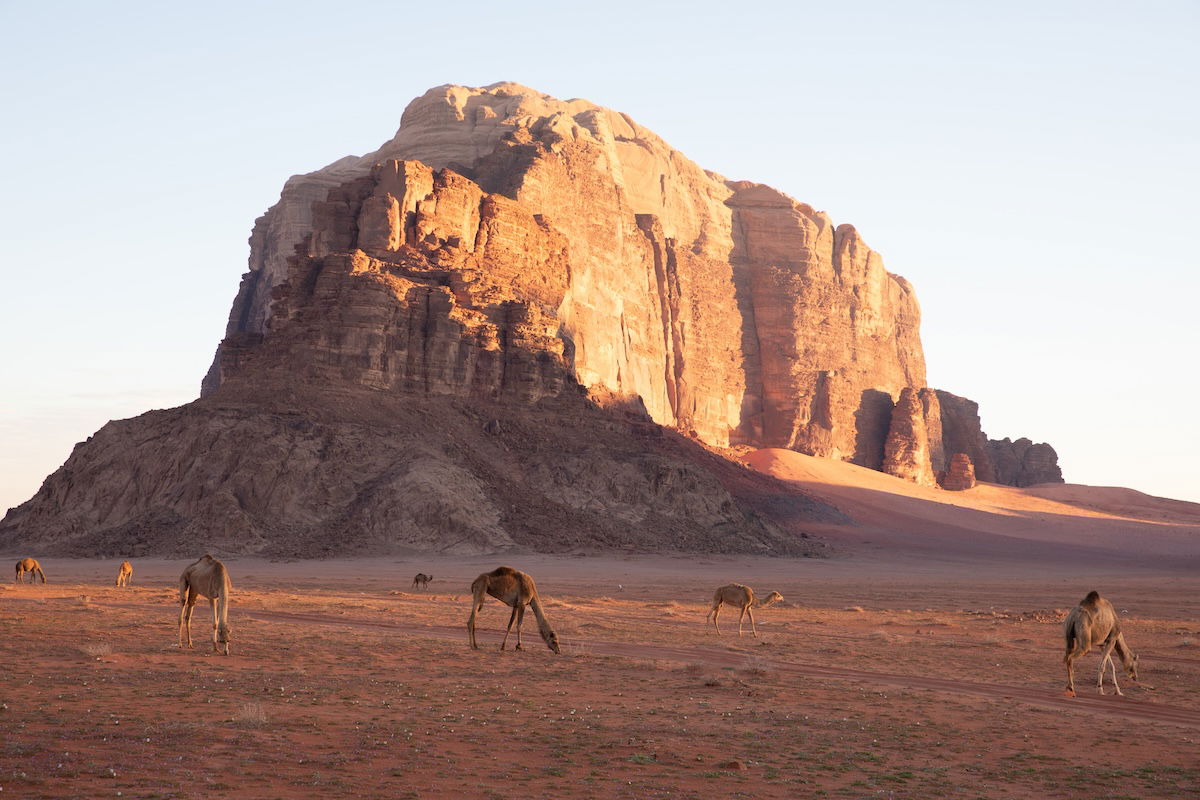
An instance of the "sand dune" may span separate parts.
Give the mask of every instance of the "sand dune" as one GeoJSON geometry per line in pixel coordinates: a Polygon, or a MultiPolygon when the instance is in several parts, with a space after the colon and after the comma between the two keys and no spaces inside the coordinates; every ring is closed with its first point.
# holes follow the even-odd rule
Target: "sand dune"
{"type": "Polygon", "coordinates": [[[809,526],[844,553],[861,555],[883,551],[896,558],[913,555],[959,560],[997,559],[1038,563],[1071,558],[1082,563],[1195,569],[1200,563],[1200,504],[1154,497],[1128,489],[1051,483],[1025,489],[984,483],[963,493],[919,486],[889,475],[842,462],[816,458],[781,449],[765,449],[748,453],[743,460],[752,468],[791,483],[802,491],[834,505],[854,520],[855,526],[809,526]]]}

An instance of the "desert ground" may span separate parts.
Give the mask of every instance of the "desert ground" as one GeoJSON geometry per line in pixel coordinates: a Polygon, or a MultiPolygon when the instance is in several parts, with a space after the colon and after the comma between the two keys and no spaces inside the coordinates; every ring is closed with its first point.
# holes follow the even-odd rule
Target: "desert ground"
{"type": "Polygon", "coordinates": [[[858,523],[814,532],[830,543],[830,558],[793,559],[629,553],[452,557],[410,555],[288,563],[224,556],[233,579],[232,656],[213,654],[208,606],[195,610],[193,650],[177,647],[178,577],[188,560],[136,559],[132,587],[114,587],[120,557],[91,560],[41,559],[49,584],[0,584],[0,797],[277,798],[328,796],[419,798],[928,798],[1177,798],[1200,795],[1200,507],[1119,490],[1056,486],[1018,490],[984,485],[964,493],[938,492],[778,453],[758,453],[747,460],[838,504],[858,523]],[[1096,652],[1079,662],[1076,698],[1065,697],[1061,619],[1092,588],[1114,601],[1139,662],[1140,686],[1117,669],[1123,697],[1095,692],[1096,652]],[[480,615],[480,651],[466,645],[471,579],[505,562],[534,575],[563,653],[547,650],[527,614],[523,650],[498,650],[509,609],[490,599],[480,615]],[[715,587],[732,580],[784,594],[784,602],[757,611],[758,638],[726,607],[719,637],[704,620],[715,587]],[[417,571],[434,575],[427,590],[411,587],[417,571]]]}

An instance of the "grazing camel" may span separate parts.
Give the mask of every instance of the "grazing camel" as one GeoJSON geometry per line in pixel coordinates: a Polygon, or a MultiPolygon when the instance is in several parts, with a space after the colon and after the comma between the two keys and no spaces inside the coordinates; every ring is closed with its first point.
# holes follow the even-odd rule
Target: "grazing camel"
{"type": "Polygon", "coordinates": [[[721,605],[725,603],[741,608],[738,635],[742,636],[742,623],[748,613],[751,621],[753,637],[757,638],[757,632],[755,622],[751,608],[755,605],[764,608],[776,602],[783,600],[783,596],[775,590],[761,603],[756,602],[754,591],[749,587],[741,584],[733,583],[718,588],[714,593],[712,607],[706,616],[706,620],[710,618],[718,635],[721,635],[717,619],[721,605]]]}
{"type": "Polygon", "coordinates": [[[1138,682],[1137,667],[1138,659],[1126,645],[1115,610],[1110,602],[1102,597],[1095,591],[1091,591],[1068,615],[1064,625],[1064,632],[1066,649],[1064,658],[1067,674],[1066,696],[1075,696],[1073,677],[1073,662],[1088,653],[1093,646],[1101,647],[1101,659],[1097,682],[1098,691],[1102,696],[1105,666],[1111,667],[1112,681],[1117,695],[1123,695],[1116,680],[1116,671],[1111,652],[1115,649],[1132,681],[1138,682]]]}
{"type": "Polygon", "coordinates": [[[494,597],[513,609],[500,649],[504,650],[515,619],[517,628],[517,650],[522,650],[521,630],[526,604],[532,609],[537,621],[540,635],[552,652],[560,653],[558,638],[545,617],[534,581],[529,575],[507,566],[502,566],[490,572],[481,574],[473,581],[471,588],[473,596],[471,612],[467,623],[470,645],[473,649],[478,649],[475,632],[476,613],[482,609],[486,594],[494,597]]]}
{"type": "Polygon", "coordinates": [[[432,579],[433,575],[427,575],[423,573],[417,573],[413,579],[412,586],[415,588],[427,588],[429,583],[432,579]]]}
{"type": "Polygon", "coordinates": [[[34,583],[36,578],[40,576],[42,584],[46,583],[46,577],[38,561],[32,558],[25,558],[15,563],[15,582],[20,583],[24,574],[29,573],[29,583],[34,583]]]}
{"type": "Polygon", "coordinates": [[[124,560],[120,566],[116,581],[116,587],[128,586],[131,581],[133,572],[132,564],[128,560],[124,560]]]}
{"type": "Polygon", "coordinates": [[[225,566],[209,554],[205,555],[187,567],[181,575],[179,587],[181,608],[179,634],[180,647],[184,647],[185,633],[188,648],[192,647],[191,630],[191,617],[199,596],[209,597],[214,616],[213,631],[213,645],[216,652],[229,655],[230,630],[227,615],[232,586],[225,566]]]}

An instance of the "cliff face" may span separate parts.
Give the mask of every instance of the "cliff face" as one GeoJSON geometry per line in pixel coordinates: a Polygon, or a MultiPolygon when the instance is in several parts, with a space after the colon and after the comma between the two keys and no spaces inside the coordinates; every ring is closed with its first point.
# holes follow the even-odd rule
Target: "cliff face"
{"type": "Polygon", "coordinates": [[[482,88],[439,86],[409,105],[396,136],[375,152],[288,180],[278,202],[253,226],[250,261],[199,402],[110,424],[78,448],[33,498],[0,521],[0,544],[73,554],[191,552],[200,547],[289,555],[405,550],[473,551],[613,547],[720,552],[815,553],[799,524],[840,519],[837,512],[744,472],[705,447],[782,447],[850,461],[928,485],[953,462],[987,480],[1001,479],[1026,482],[1052,474],[1057,458],[1048,446],[987,443],[974,402],[926,387],[917,302],[909,282],[890,273],[853,228],[762,184],[730,181],[702,169],[625,115],[579,100],[559,101],[512,83],[482,88]]]}
{"type": "MultiPolygon", "coordinates": [[[[558,101],[513,83],[484,88],[438,87],[409,105],[397,135],[374,153],[289,180],[279,202],[254,227],[250,265],[230,317],[229,334],[205,383],[206,395],[225,380],[253,337],[269,333],[275,289],[290,278],[288,261],[350,257],[355,250],[405,280],[436,271],[445,291],[425,304],[454,316],[476,309],[499,336],[535,336],[535,349],[598,397],[624,398],[642,405],[656,423],[694,433],[706,443],[786,447],[879,468],[894,397],[906,386],[924,386],[924,363],[918,334],[919,310],[910,284],[888,273],[851,225],[834,226],[827,216],[766,186],[726,180],[702,169],[624,115],[580,100],[558,101]],[[502,307],[524,317],[520,331],[498,317],[502,307]]],[[[477,391],[454,381],[479,379],[474,367],[490,333],[467,324],[476,355],[453,346],[467,371],[424,378],[405,350],[409,385],[427,382],[445,392],[477,391]]],[[[395,363],[394,340],[375,348],[374,361],[395,363]]],[[[393,377],[364,376],[368,384],[394,386],[393,377]]],[[[421,304],[421,291],[404,300],[421,304]]]]}

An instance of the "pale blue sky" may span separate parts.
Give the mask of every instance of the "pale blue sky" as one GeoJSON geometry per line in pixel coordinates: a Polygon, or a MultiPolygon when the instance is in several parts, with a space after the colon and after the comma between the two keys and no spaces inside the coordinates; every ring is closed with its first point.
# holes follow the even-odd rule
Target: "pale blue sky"
{"type": "Polygon", "coordinates": [[[766,182],[858,228],[891,270],[912,280],[920,297],[930,384],[977,400],[987,434],[1051,442],[1068,480],[1200,501],[1198,379],[1200,268],[1196,254],[1200,4],[1194,2],[632,3],[557,4],[324,2],[78,3],[0,1],[0,157],[5,165],[0,205],[0,512],[27,499],[73,448],[108,420],[193,400],[222,332],[245,260],[252,221],[275,201],[287,176],[373,149],[394,133],[406,102],[436,84],[517,81],[561,98],[580,97],[626,112],[703,166],[733,178],[766,182]]]}

